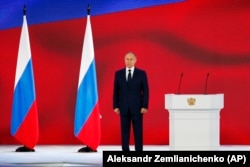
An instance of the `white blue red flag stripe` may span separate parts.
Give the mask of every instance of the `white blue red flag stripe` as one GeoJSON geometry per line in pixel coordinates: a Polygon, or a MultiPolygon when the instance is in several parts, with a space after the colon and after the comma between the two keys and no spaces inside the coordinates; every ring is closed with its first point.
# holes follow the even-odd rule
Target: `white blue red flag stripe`
{"type": "Polygon", "coordinates": [[[95,64],[94,53],[93,40],[90,20],[90,16],[88,14],[87,18],[87,22],[83,46],[81,62],[79,79],[77,97],[76,103],[75,118],[74,134],[81,142],[85,144],[89,147],[95,150],[99,146],[100,142],[100,115],[98,97],[97,83],[96,74],[96,69],[95,64]]]}
{"type": "Polygon", "coordinates": [[[20,143],[27,147],[32,148],[35,146],[38,140],[38,136],[39,132],[38,127],[38,122],[37,109],[35,89],[33,71],[31,55],[30,44],[29,39],[28,28],[25,14],[23,17],[23,23],[21,33],[17,62],[16,71],[14,91],[13,104],[12,108],[11,131],[11,135],[15,137],[20,143]]]}

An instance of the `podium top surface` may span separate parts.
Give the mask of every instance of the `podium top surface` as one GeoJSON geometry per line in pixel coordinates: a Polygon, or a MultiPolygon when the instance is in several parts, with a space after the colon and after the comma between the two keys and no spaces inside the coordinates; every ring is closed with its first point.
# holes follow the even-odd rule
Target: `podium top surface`
{"type": "Polygon", "coordinates": [[[222,109],[224,106],[224,94],[165,94],[165,109],[222,109]]]}

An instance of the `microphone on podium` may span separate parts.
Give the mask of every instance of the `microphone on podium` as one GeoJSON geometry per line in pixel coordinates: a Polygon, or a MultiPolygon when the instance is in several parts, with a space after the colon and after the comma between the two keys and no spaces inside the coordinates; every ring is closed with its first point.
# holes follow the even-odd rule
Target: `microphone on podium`
{"type": "Polygon", "coordinates": [[[204,94],[207,94],[207,88],[208,78],[210,74],[208,73],[207,72],[205,84],[205,89],[204,94]]]}
{"type": "Polygon", "coordinates": [[[178,89],[178,94],[180,94],[180,89],[183,76],[183,73],[181,73],[179,84],[178,89]]]}

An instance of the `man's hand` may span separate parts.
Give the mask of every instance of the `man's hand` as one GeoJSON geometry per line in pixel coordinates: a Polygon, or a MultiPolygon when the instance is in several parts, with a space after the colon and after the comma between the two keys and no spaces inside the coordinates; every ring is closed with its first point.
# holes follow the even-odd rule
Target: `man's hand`
{"type": "Polygon", "coordinates": [[[115,113],[120,114],[120,112],[119,108],[115,108],[114,111],[115,113]]]}
{"type": "Polygon", "coordinates": [[[142,114],[147,113],[148,110],[145,108],[141,108],[141,112],[142,114]]]}

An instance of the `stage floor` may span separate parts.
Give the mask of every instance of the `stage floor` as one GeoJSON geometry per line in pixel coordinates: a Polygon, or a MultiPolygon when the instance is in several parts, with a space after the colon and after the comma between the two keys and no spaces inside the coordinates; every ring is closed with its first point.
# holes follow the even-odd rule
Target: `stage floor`
{"type": "MultiPolygon", "coordinates": [[[[97,152],[85,153],[79,153],[77,150],[84,146],[76,145],[39,145],[35,147],[36,152],[14,152],[20,146],[14,145],[0,145],[0,167],[33,167],[31,166],[38,167],[36,166],[43,167],[51,167],[49,166],[56,167],[73,166],[96,167],[102,167],[102,151],[120,151],[122,146],[116,145],[103,145],[99,147],[97,152]]],[[[168,145],[145,145],[144,148],[145,151],[160,151],[169,150],[168,145]]],[[[246,145],[242,145],[232,146],[227,145],[225,146],[221,146],[219,150],[245,150],[250,151],[250,146],[246,145]]],[[[131,150],[134,151],[134,146],[131,146],[131,150]]]]}

